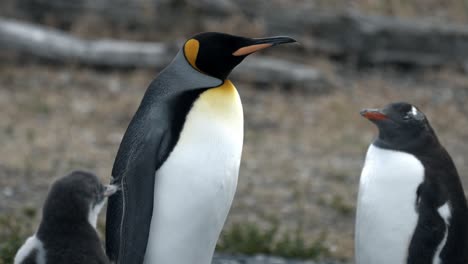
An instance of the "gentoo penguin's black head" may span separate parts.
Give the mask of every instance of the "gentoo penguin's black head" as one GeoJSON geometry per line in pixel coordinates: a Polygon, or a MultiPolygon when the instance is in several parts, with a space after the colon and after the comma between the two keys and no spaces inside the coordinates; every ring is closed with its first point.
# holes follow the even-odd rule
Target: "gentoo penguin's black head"
{"type": "Polygon", "coordinates": [[[379,130],[379,135],[376,143],[382,147],[398,149],[404,149],[409,146],[424,142],[429,143],[437,140],[436,136],[425,115],[413,105],[404,102],[390,103],[382,109],[365,109],[361,111],[361,115],[375,124],[379,130]]]}
{"type": "Polygon", "coordinates": [[[289,37],[279,37],[261,38],[255,39],[214,32],[206,32],[195,35],[185,43],[183,49],[186,59],[193,67],[202,72],[213,77],[223,80],[227,78],[231,71],[247,56],[255,52],[269,47],[286,43],[297,42],[289,37]]]}
{"type": "Polygon", "coordinates": [[[117,187],[113,185],[103,185],[94,174],[82,171],[73,171],[73,172],[57,180],[52,186],[43,209],[43,222],[52,221],[68,221],[77,222],[88,221],[94,226],[97,219],[97,215],[104,204],[107,197],[111,195],[117,191],[117,187]]]}

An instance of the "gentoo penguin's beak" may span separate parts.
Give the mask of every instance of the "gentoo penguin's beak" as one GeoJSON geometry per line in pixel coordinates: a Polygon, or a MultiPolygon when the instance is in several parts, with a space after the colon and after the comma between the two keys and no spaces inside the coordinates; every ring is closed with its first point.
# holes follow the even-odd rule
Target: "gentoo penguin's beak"
{"type": "Polygon", "coordinates": [[[235,56],[243,56],[248,55],[257,51],[270,47],[287,43],[289,43],[298,42],[294,39],[289,37],[277,36],[279,37],[262,38],[252,39],[252,40],[251,44],[240,48],[235,51],[232,55],[235,56]]]}
{"type": "Polygon", "coordinates": [[[105,197],[109,197],[110,196],[116,192],[117,192],[118,188],[118,186],[114,185],[105,185],[104,195],[105,197]]]}
{"type": "Polygon", "coordinates": [[[387,117],[380,109],[364,109],[360,111],[360,113],[361,115],[369,120],[373,121],[384,120],[388,119],[388,115],[387,117]]]}

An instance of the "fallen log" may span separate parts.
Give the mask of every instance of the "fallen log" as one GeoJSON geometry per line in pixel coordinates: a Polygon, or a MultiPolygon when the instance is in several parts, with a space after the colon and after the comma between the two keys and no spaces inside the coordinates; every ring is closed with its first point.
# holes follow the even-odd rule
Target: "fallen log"
{"type": "MultiPolygon", "coordinates": [[[[97,66],[118,67],[154,67],[160,69],[169,63],[177,51],[174,45],[162,43],[147,43],[113,40],[86,40],[72,36],[62,31],[56,30],[18,21],[0,18],[0,47],[50,60],[68,63],[73,63],[97,66]]],[[[325,78],[315,69],[302,65],[277,59],[257,57],[247,62],[234,71],[234,76],[257,83],[267,83],[276,82],[281,85],[308,87],[313,90],[317,89],[324,90],[329,85],[325,78]]]]}
{"type": "Polygon", "coordinates": [[[58,61],[71,62],[101,66],[126,67],[153,66],[160,68],[168,63],[171,58],[171,49],[169,45],[158,43],[146,43],[125,41],[109,40],[85,40],[74,37],[64,32],[40,26],[7,19],[0,18],[0,46],[12,50],[36,56],[41,58],[58,61]]]}
{"type": "Polygon", "coordinates": [[[255,83],[261,84],[266,86],[277,85],[307,92],[316,93],[321,93],[329,90],[331,86],[330,82],[325,78],[321,72],[313,68],[306,66],[275,58],[261,57],[258,56],[254,58],[248,58],[238,67],[232,72],[233,78],[251,81],[255,83]]]}
{"type": "Polygon", "coordinates": [[[300,4],[281,5],[274,1],[224,0],[220,1],[212,0],[149,0],[139,1],[109,0],[81,0],[77,1],[43,0],[22,0],[13,12],[20,16],[33,19],[38,16],[48,17],[73,24],[86,14],[93,14],[122,28],[129,25],[137,25],[140,30],[157,27],[161,30],[179,21],[181,12],[189,23],[182,23],[178,30],[183,30],[193,25],[187,32],[202,31],[204,23],[211,17],[221,17],[238,16],[243,17],[248,27],[248,21],[255,21],[265,29],[265,35],[291,35],[301,41],[303,49],[296,52],[307,52],[347,58],[364,64],[374,64],[397,63],[420,66],[454,65],[468,67],[468,29],[465,25],[434,24],[420,19],[414,20],[393,17],[371,16],[352,12],[341,14],[329,13],[307,7],[301,8],[300,4]]]}
{"type": "Polygon", "coordinates": [[[378,16],[365,16],[357,13],[335,14],[320,13],[307,10],[297,9],[286,12],[282,10],[270,11],[265,16],[265,28],[271,34],[277,34],[283,32],[289,32],[300,40],[303,45],[310,50],[335,56],[351,57],[361,63],[377,64],[388,63],[398,63],[421,66],[429,66],[448,65],[465,66],[468,61],[468,28],[464,26],[432,24],[421,20],[411,20],[378,16]]]}

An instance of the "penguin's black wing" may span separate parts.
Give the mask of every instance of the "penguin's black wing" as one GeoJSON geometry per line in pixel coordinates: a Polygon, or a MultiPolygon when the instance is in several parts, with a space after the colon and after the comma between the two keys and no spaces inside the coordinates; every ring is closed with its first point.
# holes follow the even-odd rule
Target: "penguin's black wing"
{"type": "Polygon", "coordinates": [[[451,214],[449,219],[447,239],[440,256],[443,264],[449,263],[460,264],[464,264],[468,263],[468,211],[466,199],[462,185],[455,165],[447,152],[443,148],[442,151],[446,161],[445,163],[447,167],[445,172],[447,173],[444,184],[445,184],[447,190],[447,194],[451,209],[451,214]]]}
{"type": "Polygon", "coordinates": [[[446,232],[446,225],[443,218],[438,213],[437,208],[442,204],[439,196],[440,190],[437,185],[429,180],[426,173],[426,180],[418,187],[417,194],[416,208],[415,209],[419,215],[417,225],[414,231],[408,250],[408,264],[423,264],[432,263],[434,255],[439,245],[442,241],[446,232]]]}
{"type": "Polygon", "coordinates": [[[441,146],[434,155],[437,159],[426,160],[422,158],[425,169],[425,179],[418,189],[418,197],[416,206],[419,216],[417,226],[413,235],[410,247],[408,259],[408,263],[432,263],[435,253],[442,248],[440,255],[441,263],[462,264],[468,263],[466,250],[468,246],[468,215],[466,201],[461,183],[455,165],[447,152],[441,146]],[[440,207],[447,203],[449,207],[449,212],[448,219],[444,220],[442,215],[439,212],[440,207]],[[444,242],[443,248],[438,247],[444,242]]]}
{"type": "Polygon", "coordinates": [[[143,263],[152,215],[154,194],[155,173],[166,159],[176,143],[186,114],[189,110],[192,103],[199,94],[201,90],[195,90],[173,95],[164,99],[164,103],[148,102],[147,95],[143,100],[140,108],[131,122],[123,139],[116,158],[113,170],[113,183],[121,186],[121,191],[110,197],[107,212],[106,237],[106,247],[108,256],[112,260],[118,259],[118,263],[123,264],[132,263],[143,263]]]}
{"type": "Polygon", "coordinates": [[[154,175],[164,152],[164,145],[168,143],[164,133],[168,129],[165,123],[160,121],[157,129],[150,126],[151,118],[138,111],[129,126],[122,142],[114,164],[113,173],[113,183],[121,186],[121,191],[110,197],[107,212],[106,235],[106,250],[110,260],[119,263],[142,263],[143,261],[152,214],[153,205],[154,175]]]}
{"type": "Polygon", "coordinates": [[[442,250],[440,257],[443,264],[448,263],[460,264],[464,264],[468,263],[468,217],[467,208],[457,208],[459,209],[454,208],[453,211],[448,228],[448,234],[444,248],[442,250]]]}

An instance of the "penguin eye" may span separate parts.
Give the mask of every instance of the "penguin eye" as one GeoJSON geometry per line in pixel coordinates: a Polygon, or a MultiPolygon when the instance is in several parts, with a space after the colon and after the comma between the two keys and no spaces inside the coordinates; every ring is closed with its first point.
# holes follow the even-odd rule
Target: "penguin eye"
{"type": "Polygon", "coordinates": [[[419,115],[418,114],[418,109],[417,111],[416,107],[412,106],[410,111],[408,112],[413,116],[419,115]]]}

